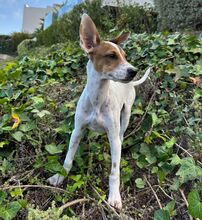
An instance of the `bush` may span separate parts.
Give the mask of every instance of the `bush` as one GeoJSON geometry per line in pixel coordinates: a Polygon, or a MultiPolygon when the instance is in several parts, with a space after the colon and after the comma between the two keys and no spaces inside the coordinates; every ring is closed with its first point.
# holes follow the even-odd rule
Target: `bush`
{"type": "Polygon", "coordinates": [[[30,49],[36,46],[36,40],[34,39],[26,39],[22,41],[17,47],[17,52],[20,57],[24,55],[28,54],[30,49]]]}
{"type": "Polygon", "coordinates": [[[21,32],[15,32],[10,35],[12,36],[8,35],[0,35],[0,53],[5,54],[11,54],[16,53],[17,49],[17,47],[23,40],[31,38],[31,36],[29,34],[21,32]]]}
{"type": "Polygon", "coordinates": [[[159,30],[179,31],[182,30],[186,29],[195,31],[196,30],[202,30],[202,1],[200,0],[172,0],[168,1],[166,0],[155,0],[155,5],[158,12],[158,25],[159,30]]]}
{"type": "Polygon", "coordinates": [[[72,41],[77,41],[79,36],[79,32],[80,18],[83,12],[86,12],[92,18],[101,34],[101,35],[105,34],[109,35],[109,31],[113,29],[114,30],[127,28],[137,33],[148,32],[150,33],[156,31],[156,13],[152,10],[154,9],[136,5],[134,6],[120,8],[110,7],[101,7],[101,0],[95,0],[91,1],[87,1],[74,7],[69,13],[63,15],[63,16],[60,20],[56,21],[47,29],[36,34],[38,41],[39,45],[44,45],[49,46],[55,43],[65,42],[69,40],[72,41]]]}
{"type": "Polygon", "coordinates": [[[127,28],[130,30],[131,30],[136,33],[144,33],[142,32],[152,33],[156,31],[157,29],[157,14],[152,7],[147,6],[143,6],[136,5],[132,6],[127,6],[120,8],[119,7],[119,12],[117,16],[117,25],[119,29],[122,29],[127,28]]]}
{"type": "Polygon", "coordinates": [[[20,32],[15,32],[11,34],[12,43],[13,51],[17,51],[17,47],[22,41],[26,39],[30,39],[31,37],[28,33],[20,32]]]}
{"type": "Polygon", "coordinates": [[[13,53],[12,42],[11,36],[5,35],[0,35],[0,53],[4,54],[8,54],[13,53]]]}

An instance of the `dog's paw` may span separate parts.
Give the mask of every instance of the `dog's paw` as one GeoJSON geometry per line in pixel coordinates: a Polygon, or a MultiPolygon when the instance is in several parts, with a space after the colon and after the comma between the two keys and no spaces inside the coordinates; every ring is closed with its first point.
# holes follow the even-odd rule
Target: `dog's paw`
{"type": "Polygon", "coordinates": [[[119,210],[123,209],[122,208],[122,202],[121,197],[119,192],[115,193],[111,193],[109,194],[108,203],[113,207],[119,210]]]}
{"type": "Polygon", "coordinates": [[[51,177],[47,179],[48,183],[51,185],[56,186],[61,185],[64,179],[64,176],[58,175],[60,174],[56,174],[51,177]]]}

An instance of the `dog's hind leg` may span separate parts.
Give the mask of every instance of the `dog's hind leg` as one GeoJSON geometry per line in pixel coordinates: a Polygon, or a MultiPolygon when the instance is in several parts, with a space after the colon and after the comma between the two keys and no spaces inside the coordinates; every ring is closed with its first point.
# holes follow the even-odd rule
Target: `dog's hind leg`
{"type": "Polygon", "coordinates": [[[127,105],[124,105],[121,111],[120,124],[120,138],[122,143],[124,136],[124,134],[128,126],[130,118],[131,111],[131,107],[127,105]]]}

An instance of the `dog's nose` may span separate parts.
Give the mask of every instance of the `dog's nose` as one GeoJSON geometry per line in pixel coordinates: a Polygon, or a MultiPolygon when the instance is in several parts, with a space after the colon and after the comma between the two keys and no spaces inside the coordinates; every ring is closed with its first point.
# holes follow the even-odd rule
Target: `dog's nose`
{"type": "Polygon", "coordinates": [[[127,71],[127,78],[134,78],[137,73],[137,70],[132,68],[128,68],[127,71]]]}

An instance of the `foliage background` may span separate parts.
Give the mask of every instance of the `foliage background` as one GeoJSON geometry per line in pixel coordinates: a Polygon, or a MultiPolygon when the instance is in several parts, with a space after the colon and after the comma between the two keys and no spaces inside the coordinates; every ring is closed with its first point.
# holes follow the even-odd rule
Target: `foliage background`
{"type": "Polygon", "coordinates": [[[138,95],[132,112],[132,116],[123,146],[121,165],[121,190],[124,207],[122,212],[118,213],[102,203],[106,198],[108,190],[108,176],[110,168],[110,153],[107,137],[90,131],[86,131],[77,154],[72,171],[62,186],[58,188],[47,186],[46,179],[51,175],[58,172],[65,175],[62,164],[73,126],[75,107],[86,81],[85,68],[87,58],[77,44],[69,44],[55,45],[42,51],[42,47],[33,49],[29,56],[25,56],[15,62],[9,63],[0,71],[0,115],[1,119],[0,128],[0,157],[1,165],[0,216],[4,219],[26,219],[54,219],[67,219],[71,218],[94,219],[104,215],[108,219],[132,218],[137,219],[187,219],[190,214],[201,219],[201,204],[200,200],[202,171],[201,164],[201,146],[202,134],[201,113],[202,107],[201,76],[202,72],[201,47],[202,41],[191,35],[163,33],[165,34],[133,34],[124,46],[127,53],[127,59],[140,70],[140,75],[149,66],[153,66],[153,73],[149,81],[137,89],[138,95]],[[71,201],[76,201],[76,205],[72,205],[71,201]],[[67,208],[62,208],[63,204],[67,204],[67,208]]]}
{"type": "Polygon", "coordinates": [[[159,30],[179,31],[186,30],[184,29],[191,31],[200,31],[202,28],[202,4],[201,0],[169,0],[171,1],[163,0],[155,0],[155,5],[158,12],[158,26],[159,30]]]}
{"type": "Polygon", "coordinates": [[[12,36],[4,35],[0,35],[0,53],[5,54],[16,54],[17,48],[17,47],[23,40],[31,38],[31,36],[29,34],[25,33],[17,32],[15,32],[10,35],[12,36]]]}
{"type": "Polygon", "coordinates": [[[163,32],[154,34],[157,29],[157,13],[149,8],[135,6],[118,9],[110,8],[100,9],[100,1],[93,1],[92,6],[88,3],[76,7],[73,12],[65,16],[44,32],[37,32],[38,43],[28,39],[22,42],[18,47],[19,56],[14,60],[3,64],[0,68],[0,216],[3,220],[15,219],[50,219],[54,220],[65,219],[152,219],[157,220],[202,218],[201,186],[202,176],[202,86],[201,82],[202,68],[202,41],[195,36],[188,34],[163,32]],[[121,191],[124,209],[120,213],[108,206],[106,202],[108,191],[108,177],[110,169],[110,152],[107,137],[90,131],[86,131],[82,140],[71,171],[61,187],[52,187],[47,184],[46,179],[56,173],[65,174],[62,164],[65,156],[70,136],[73,129],[74,116],[76,104],[86,82],[86,66],[87,58],[81,50],[78,43],[78,30],[80,19],[80,14],[84,11],[91,15],[100,31],[103,39],[114,37],[121,28],[142,34],[132,33],[128,41],[123,47],[127,54],[127,60],[139,69],[139,78],[148,67],[152,66],[153,72],[149,79],[142,85],[136,88],[137,95],[132,112],[130,123],[123,144],[121,164],[121,191]]]}

